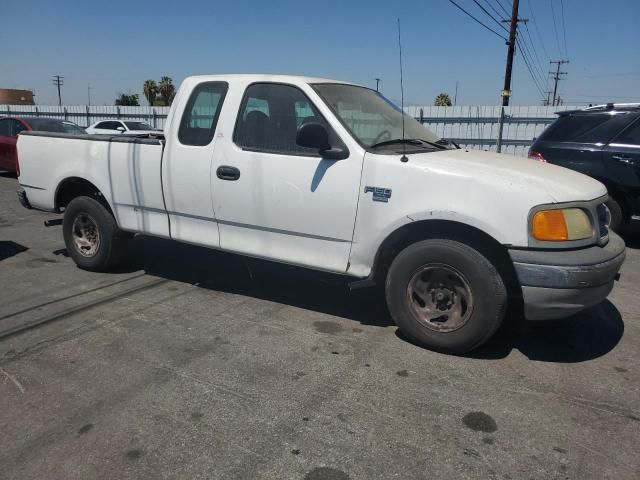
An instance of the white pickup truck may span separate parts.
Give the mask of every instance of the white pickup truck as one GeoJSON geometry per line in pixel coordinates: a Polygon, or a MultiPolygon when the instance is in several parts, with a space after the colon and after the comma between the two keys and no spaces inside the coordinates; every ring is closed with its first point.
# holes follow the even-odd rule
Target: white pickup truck
{"type": "Polygon", "coordinates": [[[262,75],[191,76],[182,83],[169,114],[163,138],[53,134],[42,132],[22,132],[18,141],[20,200],[25,207],[64,213],[63,234],[69,253],[79,267],[98,271],[109,270],[120,258],[132,233],[143,233],[354,277],[352,286],[383,284],[390,313],[402,332],[416,341],[435,350],[459,353],[474,349],[491,337],[503,320],[509,299],[524,306],[524,315],[532,320],[566,317],[603,300],[611,290],[625,256],[625,243],[608,228],[607,191],[601,183],[568,169],[512,156],[452,147],[371,89],[343,82],[305,77],[262,75]]]}

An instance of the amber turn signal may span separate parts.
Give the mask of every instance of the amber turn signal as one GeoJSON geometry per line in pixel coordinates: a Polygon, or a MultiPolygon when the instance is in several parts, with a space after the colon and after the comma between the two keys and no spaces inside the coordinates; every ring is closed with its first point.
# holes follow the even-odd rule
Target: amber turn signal
{"type": "Polygon", "coordinates": [[[567,209],[543,210],[535,213],[532,219],[532,223],[531,228],[533,237],[537,240],[542,241],[558,241],[577,240],[589,238],[593,235],[592,225],[586,213],[582,210],[578,208],[570,208],[567,209]]]}

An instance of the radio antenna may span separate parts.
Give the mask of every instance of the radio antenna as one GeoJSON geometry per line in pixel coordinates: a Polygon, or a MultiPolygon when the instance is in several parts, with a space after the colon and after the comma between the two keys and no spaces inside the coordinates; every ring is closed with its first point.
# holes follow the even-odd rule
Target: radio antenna
{"type": "Polygon", "coordinates": [[[401,162],[406,162],[409,160],[406,156],[405,130],[404,105],[403,77],[402,53],[401,36],[401,32],[400,19],[397,18],[398,37],[399,55],[400,77],[401,99],[402,130],[402,153],[401,162]]]}

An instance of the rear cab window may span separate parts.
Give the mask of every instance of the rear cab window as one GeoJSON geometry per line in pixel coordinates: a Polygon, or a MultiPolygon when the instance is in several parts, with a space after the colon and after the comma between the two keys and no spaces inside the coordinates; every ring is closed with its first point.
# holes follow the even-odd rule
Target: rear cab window
{"type": "Polygon", "coordinates": [[[228,87],[228,82],[204,82],[195,87],[191,95],[184,110],[179,127],[178,138],[183,145],[200,146],[208,145],[212,141],[220,112],[228,87]]]}

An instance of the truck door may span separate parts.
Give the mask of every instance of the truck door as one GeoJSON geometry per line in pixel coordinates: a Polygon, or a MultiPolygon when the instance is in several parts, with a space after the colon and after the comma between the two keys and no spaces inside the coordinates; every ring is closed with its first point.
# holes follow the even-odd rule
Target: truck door
{"type": "Polygon", "coordinates": [[[346,272],[353,233],[363,156],[352,153],[344,160],[323,160],[316,150],[298,146],[295,141],[297,129],[303,122],[317,122],[325,125],[333,142],[343,143],[314,104],[301,89],[293,85],[273,83],[253,83],[242,94],[242,85],[232,94],[241,107],[231,115],[229,130],[235,125],[232,139],[229,134],[216,148],[213,165],[213,197],[221,238],[221,247],[227,250],[338,272],[346,272]]]}
{"type": "Polygon", "coordinates": [[[175,118],[172,118],[170,137],[165,148],[162,164],[162,181],[167,212],[170,220],[171,237],[186,242],[213,247],[219,247],[219,232],[212,203],[211,186],[211,164],[216,145],[215,131],[228,86],[227,82],[202,82],[193,88],[190,95],[177,98],[174,104],[175,118]]]}

